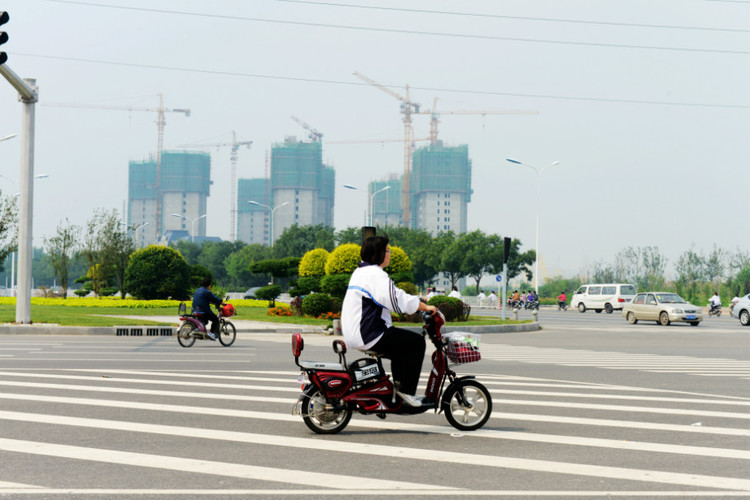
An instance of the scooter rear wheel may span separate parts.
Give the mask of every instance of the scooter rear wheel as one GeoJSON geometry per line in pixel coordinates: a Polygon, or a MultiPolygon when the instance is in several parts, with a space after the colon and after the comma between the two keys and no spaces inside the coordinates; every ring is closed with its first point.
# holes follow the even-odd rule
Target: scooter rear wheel
{"type": "Polygon", "coordinates": [[[302,399],[301,412],[304,422],[310,429],[319,434],[334,434],[339,432],[347,426],[352,416],[352,411],[348,409],[334,409],[331,405],[327,403],[325,398],[317,387],[312,386],[305,394],[302,399]]]}
{"type": "Polygon", "coordinates": [[[220,333],[218,337],[221,344],[226,347],[231,346],[234,342],[236,338],[236,328],[232,323],[227,321],[222,325],[220,333]]]}
{"type": "Polygon", "coordinates": [[[448,387],[442,399],[442,408],[449,423],[458,430],[469,431],[479,429],[488,421],[492,411],[492,402],[490,394],[486,387],[476,380],[465,380],[448,387]],[[463,403],[459,399],[459,390],[461,392],[463,403]]]}
{"type": "Polygon", "coordinates": [[[192,346],[195,342],[195,335],[194,337],[195,326],[190,323],[183,323],[178,330],[177,335],[177,339],[179,344],[183,347],[188,348],[192,346]]]}

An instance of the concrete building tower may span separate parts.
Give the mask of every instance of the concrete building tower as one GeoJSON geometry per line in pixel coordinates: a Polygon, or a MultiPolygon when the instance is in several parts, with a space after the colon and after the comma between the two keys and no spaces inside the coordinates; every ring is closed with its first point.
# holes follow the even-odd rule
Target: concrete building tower
{"type": "Polygon", "coordinates": [[[335,174],[333,168],[323,165],[321,142],[299,142],[293,137],[287,137],[285,142],[273,145],[271,155],[271,206],[275,208],[288,203],[273,213],[272,234],[272,242],[276,240],[286,228],[292,225],[304,226],[321,224],[333,226],[333,215],[335,174]]]}
{"type": "Polygon", "coordinates": [[[451,230],[456,233],[463,233],[467,231],[467,208],[473,192],[471,185],[471,161],[468,154],[468,146],[446,147],[440,140],[435,143],[416,150],[413,155],[413,165],[410,183],[412,194],[410,203],[412,227],[424,229],[434,235],[451,230]]]}
{"type": "Polygon", "coordinates": [[[142,227],[137,233],[137,247],[157,243],[166,233],[179,234],[193,238],[206,237],[206,219],[200,217],[206,214],[207,200],[210,190],[210,154],[201,152],[164,151],[162,155],[161,176],[162,216],[161,225],[156,222],[156,161],[153,157],[145,161],[130,161],[129,168],[128,225],[142,227]],[[162,226],[162,234],[157,234],[158,226],[162,226]],[[171,216],[177,213],[181,218],[171,216]]]}
{"type": "Polygon", "coordinates": [[[270,200],[266,200],[268,183],[266,179],[257,178],[253,179],[238,179],[238,197],[237,204],[238,208],[237,235],[239,240],[251,244],[259,244],[268,245],[270,241],[270,235],[269,218],[264,207],[248,203],[254,201],[271,206],[270,200]]]}

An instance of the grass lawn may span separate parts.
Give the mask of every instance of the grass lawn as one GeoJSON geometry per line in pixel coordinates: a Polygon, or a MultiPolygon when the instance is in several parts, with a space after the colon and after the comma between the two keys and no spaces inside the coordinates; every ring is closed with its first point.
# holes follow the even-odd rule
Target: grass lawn
{"type": "MultiPolygon", "coordinates": [[[[101,327],[125,325],[166,325],[173,324],[178,321],[177,308],[173,306],[158,308],[77,307],[54,305],[41,305],[31,304],[31,315],[32,323],[41,324],[48,323],[66,326],[101,327]],[[147,321],[139,318],[128,319],[118,316],[174,316],[174,322],[147,321]]],[[[240,307],[236,307],[238,315],[233,318],[241,320],[272,322],[291,324],[319,325],[324,326],[330,324],[330,320],[290,316],[270,316],[266,314],[268,309],[261,307],[240,307]]],[[[451,322],[449,326],[468,326],[523,323],[529,321],[515,321],[509,320],[503,321],[497,317],[472,316],[470,321],[461,323],[451,322]]],[[[5,304],[0,304],[0,324],[15,322],[15,305],[5,304]]],[[[395,326],[421,326],[417,323],[406,323],[396,322],[395,326]]]]}

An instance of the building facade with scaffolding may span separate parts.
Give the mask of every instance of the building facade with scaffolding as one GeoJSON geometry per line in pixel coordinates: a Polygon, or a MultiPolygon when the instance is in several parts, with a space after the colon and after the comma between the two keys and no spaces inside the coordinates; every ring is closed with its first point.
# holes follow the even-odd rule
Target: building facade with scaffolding
{"type": "MultiPolygon", "coordinates": [[[[435,143],[418,149],[413,153],[412,168],[410,179],[410,228],[425,229],[433,235],[445,232],[463,233],[467,231],[467,217],[468,207],[473,191],[471,187],[471,162],[466,145],[451,147],[445,146],[440,140],[435,143]]],[[[373,200],[373,219],[376,225],[400,225],[402,209],[401,197],[402,181],[398,177],[384,181],[374,181],[369,184],[368,191],[371,195],[388,185],[393,186],[386,191],[377,194],[373,200]]]]}
{"type": "Polygon", "coordinates": [[[262,244],[267,245],[269,240],[269,220],[266,213],[267,209],[261,206],[249,203],[252,201],[256,201],[260,203],[265,203],[264,201],[267,197],[269,183],[266,179],[258,178],[252,179],[239,179],[238,184],[238,222],[237,234],[238,240],[251,244],[262,244]]]}
{"type": "Polygon", "coordinates": [[[320,224],[333,227],[334,194],[335,188],[335,173],[332,167],[324,165],[322,159],[322,144],[318,141],[304,142],[288,136],[283,143],[277,143],[272,146],[270,158],[270,177],[267,181],[263,179],[240,179],[240,186],[247,186],[239,189],[237,203],[240,208],[238,239],[247,242],[260,242],[256,239],[250,241],[250,229],[248,224],[253,223],[253,231],[260,225],[254,217],[263,216],[264,235],[261,242],[265,244],[271,244],[291,225],[307,226],[320,224]],[[253,200],[258,204],[248,204],[253,200]]]}
{"type": "Polygon", "coordinates": [[[202,152],[174,151],[163,151],[161,158],[161,178],[158,184],[156,178],[157,166],[155,157],[144,161],[129,161],[128,206],[128,226],[139,227],[134,236],[138,247],[159,242],[165,234],[186,234],[193,238],[206,237],[206,219],[207,201],[210,191],[210,154],[202,152]],[[157,197],[160,193],[162,204],[161,221],[157,221],[157,197]]]}

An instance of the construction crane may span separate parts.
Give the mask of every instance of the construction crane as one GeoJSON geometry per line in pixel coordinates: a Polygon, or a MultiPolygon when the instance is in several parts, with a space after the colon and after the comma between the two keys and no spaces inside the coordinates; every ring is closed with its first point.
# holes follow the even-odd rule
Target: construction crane
{"type": "Polygon", "coordinates": [[[232,130],[232,142],[228,143],[200,144],[185,144],[177,146],[184,148],[195,148],[230,147],[231,173],[231,215],[230,240],[235,242],[236,238],[237,202],[237,169],[238,151],[240,146],[245,146],[249,149],[253,141],[238,141],[236,132],[232,130]]]}
{"type": "MultiPolygon", "coordinates": [[[[383,143],[404,142],[404,139],[348,139],[350,140],[345,140],[327,141],[326,144],[349,144],[372,143],[383,143]]],[[[414,142],[418,142],[431,140],[431,138],[419,138],[411,140],[414,142]]]]}
{"type": "Polygon", "coordinates": [[[465,110],[443,111],[438,113],[437,108],[437,103],[438,99],[436,96],[433,101],[433,107],[431,111],[418,111],[413,114],[427,114],[431,115],[430,130],[430,138],[431,144],[435,144],[438,139],[438,129],[439,117],[441,114],[466,115],[480,115],[484,116],[490,114],[501,114],[524,115],[539,114],[539,112],[535,110],[465,110]]]}
{"type": "Polygon", "coordinates": [[[355,71],[353,75],[385,92],[401,101],[400,109],[403,116],[404,130],[404,159],[403,192],[403,202],[402,206],[403,210],[402,223],[405,227],[409,227],[410,209],[410,173],[412,169],[412,157],[414,137],[414,133],[412,125],[412,114],[419,114],[420,110],[420,104],[412,102],[409,96],[409,86],[405,85],[405,97],[371,79],[355,71]]]}
{"type": "Polygon", "coordinates": [[[164,107],[164,97],[162,93],[158,94],[160,101],[158,108],[154,108],[134,106],[124,106],[68,103],[43,103],[42,106],[76,108],[99,109],[133,111],[157,112],[157,126],[158,130],[157,151],[156,194],[156,237],[158,239],[162,232],[162,207],[161,184],[161,159],[163,148],[163,138],[164,128],[166,124],[165,113],[181,113],[190,118],[191,113],[190,109],[173,109],[164,107]]]}
{"type": "Polygon", "coordinates": [[[308,131],[308,137],[311,141],[316,142],[320,142],[323,134],[305,122],[294,116],[291,116],[292,119],[308,131]]]}

